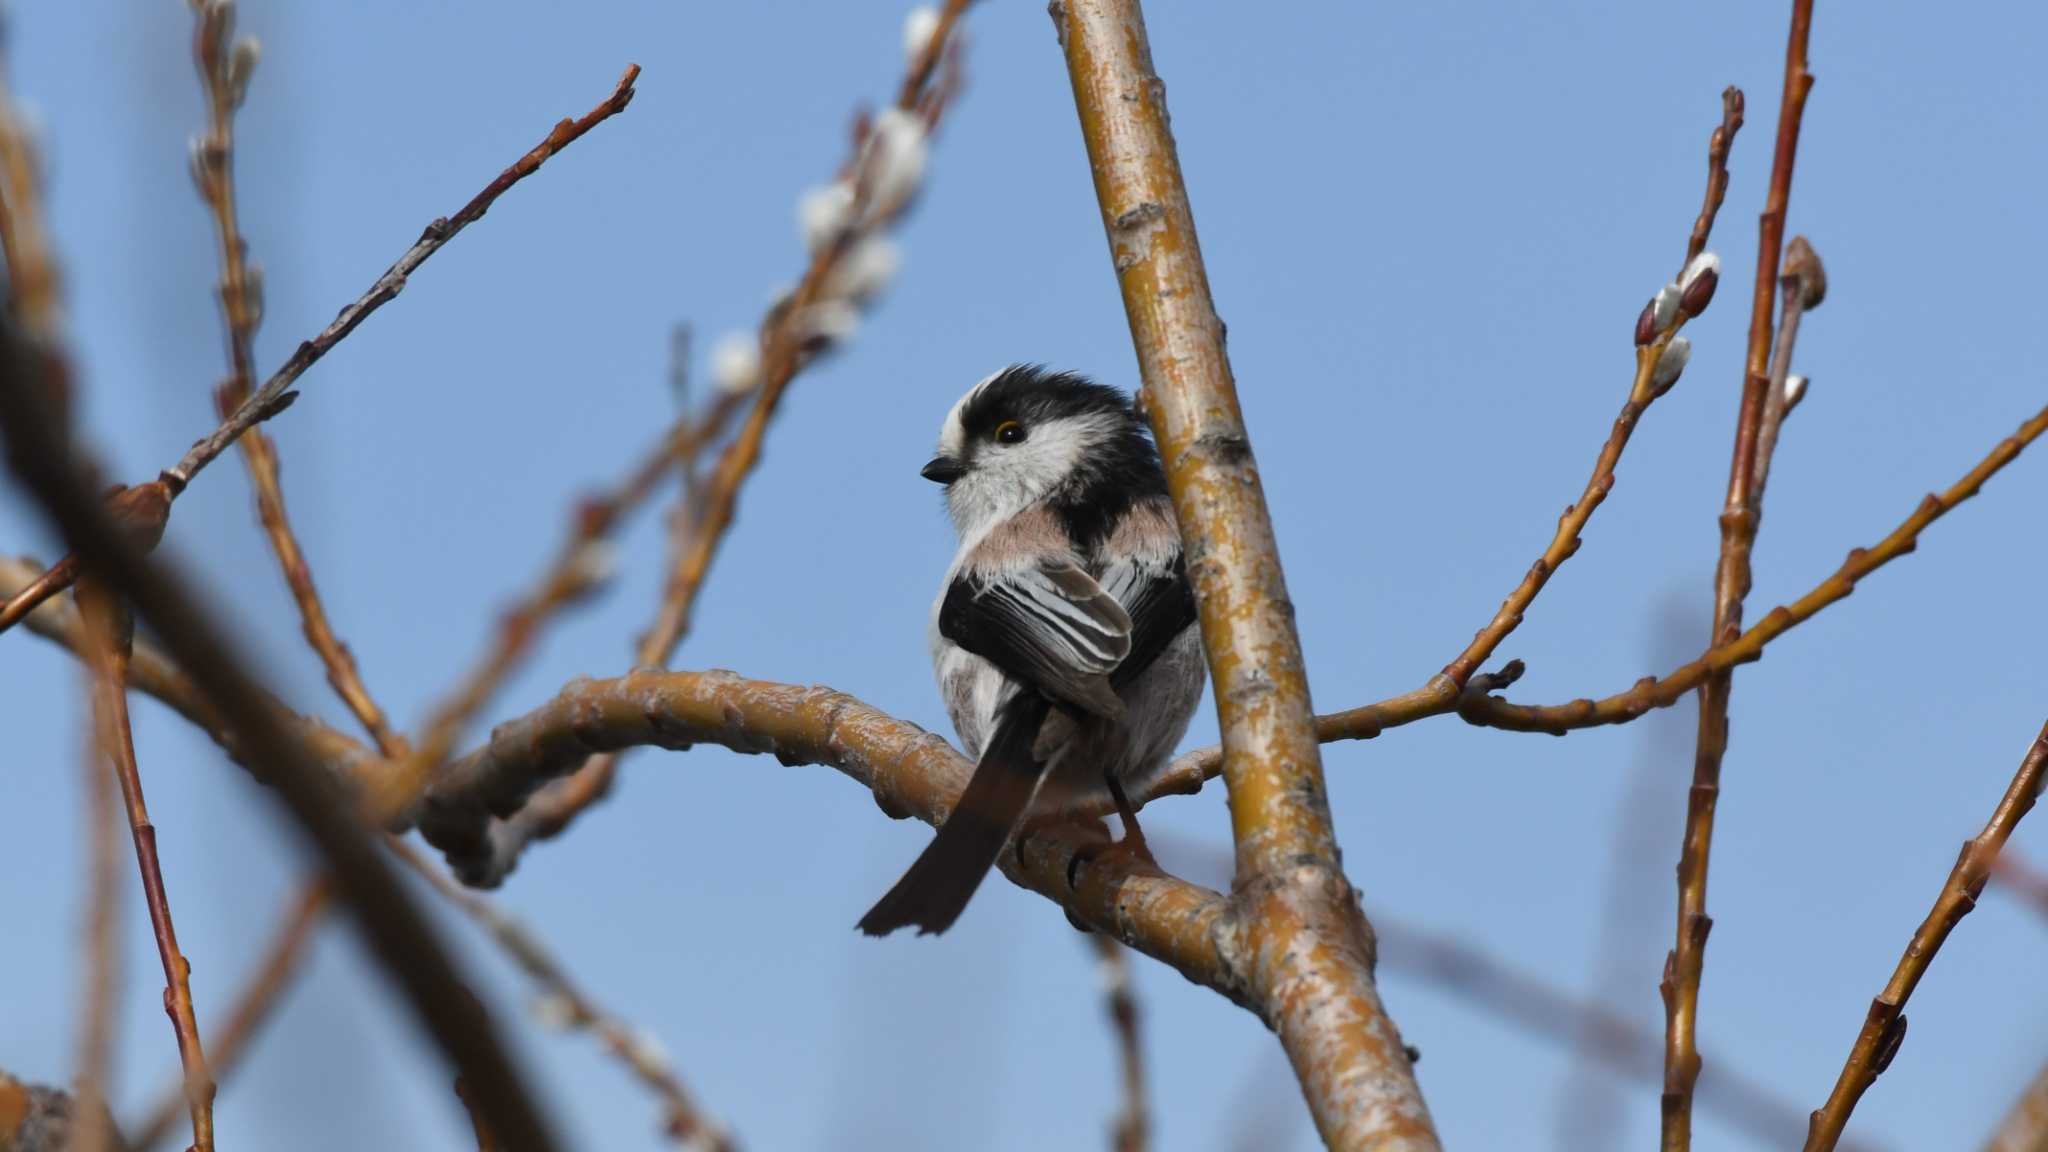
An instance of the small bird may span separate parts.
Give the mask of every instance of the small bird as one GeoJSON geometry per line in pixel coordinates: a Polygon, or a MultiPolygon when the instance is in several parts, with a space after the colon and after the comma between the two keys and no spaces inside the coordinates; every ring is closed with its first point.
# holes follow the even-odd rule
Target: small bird
{"type": "Polygon", "coordinates": [[[1127,844],[1144,845],[1124,790],[1142,787],[1166,765],[1201,697],[1205,674],[1196,610],[1158,452],[1127,396],[1077,375],[1019,364],[982,380],[955,405],[942,426],[938,452],[921,473],[940,485],[961,543],[932,612],[930,640],[937,682],[963,748],[978,764],[957,804],[928,847],[858,925],[876,937],[913,924],[923,933],[940,933],[953,923],[1028,813],[1035,824],[1109,793],[1125,822],[1127,844]]]}

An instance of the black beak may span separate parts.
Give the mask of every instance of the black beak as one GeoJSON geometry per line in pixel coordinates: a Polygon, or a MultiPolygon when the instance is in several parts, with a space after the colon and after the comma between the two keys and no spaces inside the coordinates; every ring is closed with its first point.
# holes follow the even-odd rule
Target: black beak
{"type": "Polygon", "coordinates": [[[941,455],[934,458],[921,469],[920,474],[925,479],[944,485],[949,485],[964,476],[967,470],[960,462],[950,457],[941,455]]]}

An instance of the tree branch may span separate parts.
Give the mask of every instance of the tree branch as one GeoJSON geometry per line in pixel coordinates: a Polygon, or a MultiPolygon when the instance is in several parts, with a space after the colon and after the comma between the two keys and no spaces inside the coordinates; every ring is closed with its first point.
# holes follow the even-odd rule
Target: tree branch
{"type": "Polygon", "coordinates": [[[1120,1067],[1121,1105],[1111,1129],[1111,1152],[1148,1152],[1151,1144],[1143,1046],[1139,1030],[1138,1008],[1128,956],[1121,945],[1102,933],[1090,933],[1089,940],[1096,953],[1105,999],[1105,1009],[1116,1039],[1120,1067]]]}
{"type": "MultiPolygon", "coordinates": [[[[970,0],[947,0],[931,32],[909,61],[887,127],[862,125],[838,180],[806,195],[806,223],[813,255],[794,293],[772,305],[757,328],[752,367],[720,381],[720,398],[677,456],[686,461],[722,434],[725,423],[743,406],[747,414],[738,433],[722,452],[702,490],[682,494],[672,522],[670,568],[655,620],[636,644],[634,667],[665,667],[691,626],[695,600],[736,516],[739,491],[760,461],[768,428],[788,387],[807,366],[848,335],[861,307],[873,300],[895,259],[886,235],[912,203],[921,179],[926,142],[959,84],[960,39],[955,30],[970,0]],[[812,217],[814,200],[827,206],[812,217]]],[[[608,794],[616,772],[617,756],[601,755],[539,796],[490,835],[497,855],[489,860],[450,861],[467,883],[495,886],[515,867],[527,843],[559,834],[586,808],[608,794]]]]}
{"type": "Polygon", "coordinates": [[[183,578],[155,562],[112,520],[86,480],[89,469],[71,455],[40,379],[54,352],[26,342],[11,322],[0,324],[0,427],[11,469],[76,550],[83,565],[98,574],[149,622],[229,728],[324,858],[374,953],[393,976],[425,1026],[477,1091],[479,1103],[508,1141],[508,1152],[547,1152],[556,1146],[482,1008],[464,990],[461,978],[406,892],[377,854],[355,804],[338,792],[325,767],[267,703],[265,695],[199,608],[183,578]]]}
{"type": "Polygon", "coordinates": [[[1327,807],[1306,675],[1276,545],[1207,281],[1166,108],[1137,0],[1057,0],[1052,6],[1143,382],[1141,399],[1158,441],[1180,528],[1218,704],[1238,864],[1228,926],[1243,941],[1251,993],[1285,1046],[1325,1141],[1334,1149],[1435,1149],[1439,1145],[1405,1049],[1374,985],[1372,935],[1341,866],[1327,807]]]}
{"type": "Polygon", "coordinates": [[[2039,797],[2048,772],[2048,724],[2042,726],[1983,831],[1964,845],[1934,905],[1915,933],[1882,993],[1874,999],[1839,1079],[1824,1106],[1812,1114],[1805,1152],[1828,1152],[1835,1147],[1856,1103],[1893,1059],[1908,1030],[1903,1008],[1950,933],[1977,903],[2002,846],[2039,797]]]}
{"type": "Polygon", "coordinates": [[[149,818],[135,754],[127,704],[127,670],[133,625],[118,595],[88,575],[78,597],[87,632],[94,684],[93,711],[102,751],[119,782],[151,924],[166,981],[162,1004],[173,1026],[183,1072],[184,1098],[190,1114],[195,1152],[212,1152],[214,1083],[205,1058],[190,987],[190,963],[180,950],[158,855],[155,827],[149,818]]]}
{"type": "Polygon", "coordinates": [[[2048,1152],[2048,1067],[2044,1067],[2015,1102],[1985,1146],[1984,1152],[2048,1152]]]}
{"type": "MultiPolygon", "coordinates": [[[[1793,0],[1782,97],[1769,191],[1760,222],[1759,255],[1751,318],[1745,380],[1732,455],[1727,499],[1721,518],[1721,545],[1715,580],[1714,645],[1726,644],[1741,634],[1743,601],[1751,587],[1751,555],[1761,508],[1756,478],[1768,465],[1759,458],[1759,435],[1768,395],[1773,303],[1786,212],[1803,109],[1814,79],[1806,68],[1813,0],[1793,0]]],[[[1694,772],[1679,866],[1676,939],[1660,986],[1667,1009],[1662,1145],[1665,1152],[1687,1152],[1691,1145],[1691,1107],[1700,1064],[1696,1040],[1697,1011],[1706,939],[1712,923],[1706,911],[1708,865],[1722,760],[1727,746],[1731,673],[1722,670],[1702,684],[1694,772]]]]}
{"type": "MultiPolygon", "coordinates": [[[[289,390],[299,377],[369,316],[403,290],[409,276],[459,232],[482,217],[500,195],[537,170],[547,160],[601,122],[622,111],[632,99],[639,66],[630,64],[609,98],[582,118],[561,120],[546,138],[504,171],[453,215],[432,221],[411,247],[359,298],[342,309],[335,319],[313,339],[301,343],[282,366],[210,434],[195,443],[177,464],[161,473],[158,481],[129,490],[161,489],[166,506],[213,460],[248,431],[284,410],[297,396],[289,390]]],[[[69,585],[77,570],[69,556],[52,568],[31,599],[18,595],[0,610],[0,633],[49,596],[69,585]]],[[[37,379],[61,372],[61,368],[46,368],[37,379]]]]}

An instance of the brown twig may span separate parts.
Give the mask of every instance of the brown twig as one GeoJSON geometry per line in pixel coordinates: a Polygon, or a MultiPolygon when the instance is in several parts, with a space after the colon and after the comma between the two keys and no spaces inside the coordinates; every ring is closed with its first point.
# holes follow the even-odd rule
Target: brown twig
{"type": "MultiPolygon", "coordinates": [[[[605,120],[624,110],[633,97],[639,66],[629,65],[611,95],[583,118],[561,120],[546,138],[504,171],[454,214],[431,222],[411,247],[359,298],[342,309],[335,319],[311,340],[305,341],[263,385],[207,436],[196,442],[176,465],[164,471],[157,482],[173,499],[213,460],[250,430],[284,410],[297,395],[289,390],[299,377],[369,316],[402,292],[410,275],[466,227],[482,217],[500,195],[537,170],[548,159],[605,120]]],[[[10,603],[0,613],[0,631],[4,631],[41,601],[10,603]]],[[[56,570],[71,562],[68,558],[52,569],[52,577],[40,591],[43,598],[69,585],[69,578],[58,579],[56,570]]]]}
{"type": "MultiPolygon", "coordinates": [[[[120,735],[112,729],[105,708],[95,708],[94,732],[83,758],[86,793],[89,897],[85,936],[85,985],[77,1048],[76,1096],[79,1106],[72,1152],[107,1152],[117,1143],[106,1104],[120,989],[120,874],[119,807],[113,778],[106,769],[120,735]]],[[[101,680],[111,672],[111,661],[96,657],[88,691],[98,700],[101,680]]]]}
{"type": "Polygon", "coordinates": [[[1252,959],[1248,987],[1286,1049],[1324,1140],[1332,1149],[1436,1149],[1438,1141],[1406,1051],[1373,982],[1371,932],[1341,867],[1327,803],[1302,654],[1269,516],[1208,283],[1165,103],[1138,0],[1055,0],[1050,9],[1063,49],[1106,234],[1142,378],[1141,402],[1156,436],[1176,512],[1217,701],[1237,863],[1228,924],[1252,959]]]}
{"type": "Polygon", "coordinates": [[[1104,992],[1106,1013],[1115,1033],[1119,1057],[1122,1102],[1111,1128],[1112,1152],[1146,1152],[1150,1145],[1150,1126],[1145,1079],[1145,1063],[1131,968],[1123,946],[1101,933],[1091,933],[1088,937],[1096,953],[1104,992]]]}
{"type": "Polygon", "coordinates": [[[534,983],[544,1006],[540,1013],[547,1024],[567,1031],[587,1031],[661,1101],[664,1110],[662,1134],[672,1143],[704,1152],[738,1152],[726,1125],[703,1110],[681,1082],[667,1056],[646,1035],[591,1000],[579,988],[538,936],[497,906],[463,887],[401,840],[391,840],[391,849],[436,891],[480,926],[534,983]]]}
{"type": "Polygon", "coordinates": [[[1908,1030],[1903,1008],[1950,933],[1975,905],[2005,842],[2039,797],[2048,772],[2048,724],[2043,725],[1983,831],[1964,845],[1934,905],[1915,933],[1882,993],[1874,999],[1839,1079],[1824,1106],[1813,1113],[1805,1147],[1806,1152],[1826,1152],[1834,1148],[1858,1100],[1893,1059],[1908,1030]]]}
{"type": "MultiPolygon", "coordinates": [[[[851,253],[898,222],[912,200],[908,193],[873,202],[885,174],[873,171],[890,161],[872,143],[875,133],[861,130],[841,176],[849,197],[838,227],[818,243],[795,292],[772,306],[759,325],[761,377],[750,392],[723,392],[688,447],[691,455],[714,441],[741,407],[747,408],[743,425],[721,454],[702,490],[690,492],[672,520],[669,570],[656,618],[636,644],[634,666],[664,667],[690,628],[695,600],[735,518],[739,491],[760,460],[767,430],[788,387],[832,340],[816,319],[823,310],[851,305],[841,269],[851,253]]],[[[449,861],[466,883],[495,886],[514,868],[527,843],[556,836],[583,811],[608,794],[616,773],[617,756],[599,756],[490,831],[491,857],[449,861]]],[[[917,113],[925,136],[934,130],[960,83],[958,22],[972,0],[948,0],[922,50],[910,61],[893,107],[899,113],[917,113]]]]}
{"type": "Polygon", "coordinates": [[[148,815],[135,755],[126,698],[132,624],[117,594],[89,578],[80,586],[80,609],[93,644],[94,712],[104,754],[119,782],[149,915],[165,977],[164,1007],[175,1032],[183,1072],[185,1100],[191,1119],[196,1152],[212,1152],[214,1084],[206,1062],[190,988],[190,964],[179,948],[157,850],[156,831],[148,815]]]}
{"type": "MultiPolygon", "coordinates": [[[[1721,518],[1721,546],[1716,572],[1712,643],[1724,646],[1742,632],[1743,602],[1751,586],[1751,554],[1760,516],[1760,497],[1755,478],[1769,465],[1759,457],[1761,427],[1770,384],[1773,305],[1785,219],[1803,110],[1814,80],[1806,66],[1813,0],[1793,0],[1781,105],[1768,196],[1760,219],[1759,256],[1749,335],[1746,373],[1733,449],[1727,499],[1721,518]]],[[[1662,1099],[1662,1146],[1665,1152],[1687,1152],[1691,1145],[1691,1109],[1700,1063],[1695,1036],[1705,943],[1712,924],[1706,910],[1708,867],[1722,761],[1727,745],[1731,674],[1724,670],[1709,677],[1701,688],[1694,770],[1678,871],[1678,905],[1675,940],[1660,987],[1666,1007],[1665,1088],[1662,1099]]]]}
{"type": "MultiPolygon", "coordinates": [[[[214,216],[222,269],[219,290],[230,361],[230,375],[215,391],[217,415],[226,420],[248,399],[254,375],[252,343],[263,308],[260,270],[247,261],[247,245],[239,228],[234,162],[234,121],[258,57],[254,39],[233,40],[233,5],[222,0],[193,0],[195,19],[194,55],[208,101],[208,132],[195,141],[192,166],[195,183],[214,216]]],[[[256,497],[260,520],[298,607],[304,636],[324,666],[329,684],[380,747],[390,751],[396,740],[385,716],[366,687],[351,652],[335,633],[288,517],[280,483],[280,465],[275,443],[260,427],[251,427],[239,442],[256,497]]]]}
{"type": "MultiPolygon", "coordinates": [[[[1827,607],[1849,596],[1863,579],[1885,564],[1915,551],[1922,532],[1935,521],[1978,494],[1984,484],[2048,429],[2048,408],[2043,408],[2023,423],[1946,491],[1924,497],[1904,521],[1872,546],[1851,549],[1842,566],[1794,602],[1775,608],[1731,641],[1710,648],[1697,659],[1661,677],[1646,677],[1624,692],[1597,699],[1584,698],[1561,704],[1530,705],[1511,702],[1489,694],[1520,674],[1519,664],[1512,664],[1493,680],[1476,680],[1449,706],[1419,692],[1316,718],[1318,738],[1325,742],[1376,737],[1386,730],[1454,711],[1472,725],[1561,735],[1574,730],[1629,722],[1653,709],[1670,706],[1718,674],[1761,658],[1767,645],[1827,607]]],[[[1182,755],[1151,790],[1156,794],[1198,791],[1203,781],[1221,774],[1222,751],[1212,746],[1182,755]]]]}
{"type": "MultiPolygon", "coordinates": [[[[233,1073],[262,1023],[266,1021],[289,985],[331,898],[331,885],[318,878],[303,887],[251,977],[238,996],[224,1026],[217,1031],[209,1063],[215,1075],[223,1081],[233,1073]]],[[[162,1093],[141,1124],[133,1129],[132,1146],[136,1152],[148,1152],[170,1136],[182,1103],[183,1091],[174,1086],[162,1093]]]]}
{"type": "Polygon", "coordinates": [[[479,1152],[499,1152],[499,1145],[492,1137],[483,1115],[473,1101],[471,1095],[462,1079],[457,1076],[453,1085],[456,1094],[470,1119],[479,1152]]]}
{"type": "Polygon", "coordinates": [[[556,1145],[507,1055],[487,1013],[466,992],[459,974],[414,905],[370,843],[357,806],[338,792],[330,772],[284,718],[271,709],[263,692],[196,603],[183,578],[150,558],[102,507],[88,480],[91,470],[65,444],[45,386],[38,383],[52,354],[25,341],[10,320],[0,324],[0,425],[9,465],[24,488],[62,532],[83,563],[136,608],[196,684],[322,856],[371,947],[428,1031],[477,1090],[480,1104],[514,1152],[547,1152],[556,1145]]]}
{"type": "Polygon", "coordinates": [[[1708,177],[1702,205],[1688,240],[1685,264],[1689,264],[1706,249],[1716,217],[1724,201],[1729,181],[1727,163],[1734,140],[1744,122],[1745,98],[1740,88],[1731,85],[1722,93],[1723,107],[1722,123],[1710,136],[1708,155],[1708,177]]]}

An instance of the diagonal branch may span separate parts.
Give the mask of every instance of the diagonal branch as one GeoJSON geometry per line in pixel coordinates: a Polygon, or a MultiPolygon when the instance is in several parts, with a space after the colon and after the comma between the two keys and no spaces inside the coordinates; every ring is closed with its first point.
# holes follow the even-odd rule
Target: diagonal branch
{"type": "MultiPolygon", "coordinates": [[[[722,432],[724,425],[744,407],[744,420],[700,489],[687,485],[673,517],[670,566],[656,618],[635,646],[635,667],[665,667],[690,628],[695,602],[736,516],[739,492],[759,462],[768,429],[789,386],[821,353],[844,339],[859,310],[880,286],[870,265],[890,266],[894,259],[886,234],[910,207],[920,181],[926,142],[959,86],[961,39],[956,30],[970,0],[948,0],[907,66],[894,104],[882,121],[857,132],[853,153],[838,181],[806,196],[806,223],[813,255],[795,291],[770,307],[746,356],[752,365],[720,383],[720,399],[678,456],[686,463],[722,432]],[[830,207],[813,214],[813,197],[830,207]]],[[[493,886],[512,870],[529,841],[553,837],[611,789],[618,757],[602,754],[490,833],[495,856],[450,861],[467,883],[493,886]]]]}
{"type": "Polygon", "coordinates": [[[2048,776],[2048,725],[2042,727],[1985,827],[1975,838],[1965,842],[1936,902],[1914,934],[1883,992],[1874,999],[1837,1083],[1823,1107],[1812,1114],[1805,1152],[1828,1152],[1835,1147],[1855,1105],[1893,1059],[1908,1030],[1904,1007],[1950,933],[1975,905],[2009,836],[2035,803],[2048,776]]]}
{"type": "Polygon", "coordinates": [[[1156,434],[1179,524],[1218,703],[1237,863],[1228,927],[1249,957],[1248,990],[1282,1040],[1324,1139],[1334,1149],[1435,1149],[1438,1142],[1406,1051],[1375,987],[1371,930],[1342,871],[1327,805],[1306,674],[1276,544],[1213,303],[1164,100],[1138,0],[1055,0],[1050,11],[1059,34],[1143,383],[1141,401],[1156,434]]]}
{"type": "Polygon", "coordinates": [[[465,989],[460,974],[405,891],[378,855],[356,805],[338,791],[327,767],[267,703],[265,695],[201,609],[183,577],[153,560],[111,518],[86,479],[91,469],[67,448],[43,381],[44,364],[56,358],[53,350],[29,343],[11,322],[0,323],[0,426],[9,465],[22,485],[63,533],[85,567],[98,574],[148,621],[249,754],[326,863],[374,954],[391,974],[427,1030],[476,1089],[480,1106],[510,1142],[508,1152],[547,1152],[556,1145],[506,1053],[488,1015],[465,989]]]}
{"type": "MultiPolygon", "coordinates": [[[[483,216],[500,195],[539,169],[553,155],[626,107],[633,97],[639,66],[629,65],[610,97],[582,118],[561,120],[548,135],[450,217],[439,218],[429,224],[412,246],[357,300],[344,307],[332,322],[312,339],[302,343],[276,372],[213,431],[194,444],[177,464],[161,473],[158,480],[128,491],[159,490],[166,507],[210,463],[246,432],[283,411],[297,396],[290,389],[300,376],[373,313],[401,293],[410,275],[465,228],[483,216]]],[[[5,631],[46,598],[67,587],[76,576],[76,562],[68,556],[52,567],[30,597],[18,595],[0,609],[0,633],[5,631]]],[[[37,372],[40,387],[49,388],[48,379],[61,374],[61,367],[37,372]]]]}

